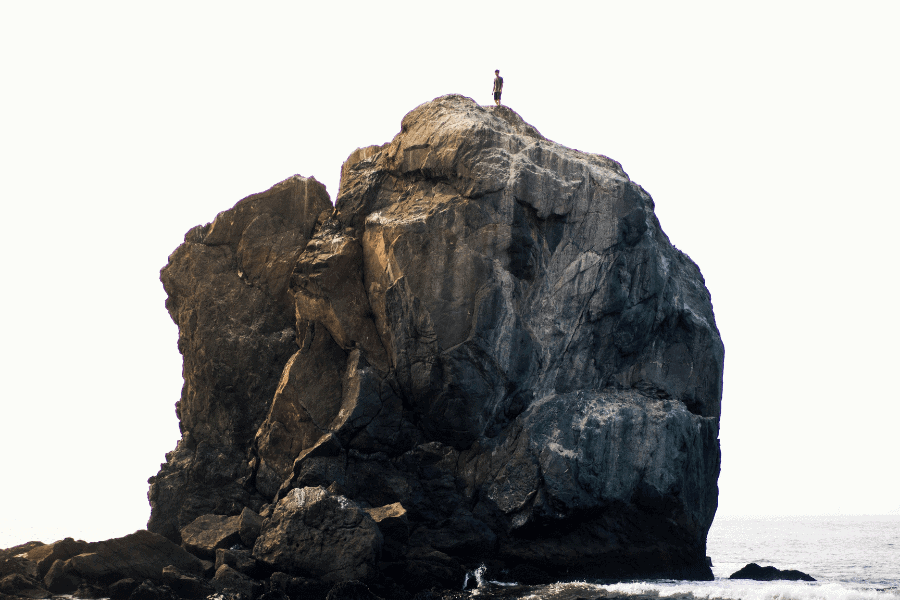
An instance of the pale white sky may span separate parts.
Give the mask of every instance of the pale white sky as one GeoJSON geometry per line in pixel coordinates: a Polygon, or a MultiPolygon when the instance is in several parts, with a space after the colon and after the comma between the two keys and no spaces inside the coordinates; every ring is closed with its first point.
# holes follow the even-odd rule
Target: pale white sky
{"type": "Polygon", "coordinates": [[[488,104],[494,68],[505,76],[504,101],[548,137],[562,144],[612,157],[654,197],[662,226],[673,242],[699,264],[707,280],[726,351],[719,514],[899,513],[897,424],[899,420],[897,299],[898,141],[900,134],[898,73],[900,6],[897,2],[594,2],[454,2],[432,6],[423,2],[1,2],[0,15],[0,196],[3,208],[2,342],[0,548],[38,538],[46,543],[68,535],[94,540],[123,535],[146,525],[146,483],[179,437],[174,408],[181,385],[176,329],[166,313],[158,272],[188,229],[294,173],[319,178],[335,196],[341,162],[357,147],[391,140],[404,114],[422,102],[452,91],[488,104]]]}

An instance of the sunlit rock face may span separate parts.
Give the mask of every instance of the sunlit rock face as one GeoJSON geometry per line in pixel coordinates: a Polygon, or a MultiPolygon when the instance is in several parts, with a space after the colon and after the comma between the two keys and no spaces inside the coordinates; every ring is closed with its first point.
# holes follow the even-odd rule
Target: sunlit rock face
{"type": "Polygon", "coordinates": [[[363,508],[400,503],[408,519],[409,537],[391,545],[392,563],[437,578],[483,559],[536,567],[549,576],[712,577],[705,560],[705,538],[717,507],[718,437],[724,351],[699,267],[670,243],[655,216],[653,200],[610,158],[569,149],[547,139],[507,107],[484,107],[454,94],[424,104],[407,114],[392,143],[356,150],[343,166],[335,208],[317,182],[296,176],[221,213],[212,224],[191,230],[162,271],[169,311],[179,328],[186,384],[177,410],[184,437],[152,483],[150,529],[177,540],[179,530],[201,514],[238,515],[245,506],[259,511],[303,487],[331,487],[363,508]]]}

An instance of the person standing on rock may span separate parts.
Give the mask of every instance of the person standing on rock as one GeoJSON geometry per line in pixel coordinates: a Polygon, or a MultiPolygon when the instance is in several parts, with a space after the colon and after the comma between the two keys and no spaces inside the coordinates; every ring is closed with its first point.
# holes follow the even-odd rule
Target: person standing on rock
{"type": "Polygon", "coordinates": [[[503,85],[503,79],[500,75],[499,70],[495,70],[495,78],[493,84],[493,93],[495,104],[500,107],[500,103],[503,85]]]}

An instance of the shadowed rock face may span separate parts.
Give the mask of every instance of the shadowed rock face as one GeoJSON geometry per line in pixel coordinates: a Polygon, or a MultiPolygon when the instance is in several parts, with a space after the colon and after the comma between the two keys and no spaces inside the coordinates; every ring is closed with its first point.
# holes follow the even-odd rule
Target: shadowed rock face
{"type": "Polygon", "coordinates": [[[655,217],[653,199],[611,159],[570,149],[548,140],[507,107],[482,107],[462,96],[444,96],[411,111],[392,143],[356,150],[342,167],[340,191],[333,211],[321,184],[296,176],[221,213],[212,224],[191,230],[162,271],[169,312],[179,326],[185,385],[177,410],[184,436],[152,482],[150,529],[179,542],[179,530],[201,514],[233,515],[284,499],[293,488],[339,486],[341,494],[365,508],[399,503],[407,515],[409,536],[390,552],[418,566],[422,555],[467,563],[490,557],[513,565],[534,564],[551,576],[625,576],[712,577],[705,560],[705,538],[716,509],[719,462],[718,432],[724,351],[699,267],[670,243],[655,217]]]}

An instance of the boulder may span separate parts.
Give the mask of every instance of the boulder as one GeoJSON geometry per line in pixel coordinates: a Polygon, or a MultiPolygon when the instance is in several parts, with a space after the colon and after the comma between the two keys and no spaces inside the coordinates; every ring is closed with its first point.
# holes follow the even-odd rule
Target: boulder
{"type": "Polygon", "coordinates": [[[18,573],[13,573],[0,578],[0,593],[18,597],[38,600],[52,597],[51,593],[35,579],[18,573]]]}
{"type": "Polygon", "coordinates": [[[38,567],[36,563],[22,556],[11,556],[13,557],[0,559],[0,578],[14,574],[19,574],[27,577],[38,578],[38,567]]]}
{"type": "Polygon", "coordinates": [[[320,486],[292,490],[277,505],[271,518],[265,522],[253,550],[253,556],[273,569],[287,573],[308,574],[327,582],[347,581],[354,579],[365,580],[374,576],[383,540],[382,535],[372,518],[354,502],[342,496],[332,495],[320,486]]]}
{"type": "Polygon", "coordinates": [[[185,573],[175,567],[170,565],[163,569],[161,577],[161,582],[170,588],[181,598],[198,600],[206,597],[213,593],[214,589],[209,583],[203,579],[185,573]]]}
{"type": "Polygon", "coordinates": [[[79,577],[69,571],[67,561],[61,560],[56,560],[43,578],[44,586],[54,594],[69,594],[74,592],[84,581],[79,577]]]}
{"type": "Polygon", "coordinates": [[[217,568],[215,575],[212,580],[212,584],[217,592],[228,595],[234,595],[241,594],[250,600],[257,598],[262,593],[263,589],[262,584],[239,572],[227,565],[223,565],[217,568]]]}
{"type": "Polygon", "coordinates": [[[263,517],[250,509],[245,507],[242,511],[239,517],[239,534],[242,544],[251,549],[259,535],[263,521],[263,517]]]}
{"type": "MultiPolygon", "coordinates": [[[[703,276],[695,263],[671,244],[655,214],[654,199],[611,158],[565,147],[548,139],[508,107],[484,107],[462,96],[448,94],[407,113],[392,142],[355,150],[342,167],[340,188],[333,209],[323,187],[312,179],[293,177],[190,230],[161,273],[184,362],[185,386],[176,410],[184,436],[151,483],[151,529],[179,542],[182,528],[202,514],[239,515],[244,508],[265,518],[253,554],[271,568],[335,581],[371,577],[379,543],[357,531],[327,552],[294,560],[283,540],[304,544],[334,537],[327,527],[299,518],[299,490],[320,488],[324,506],[383,507],[399,503],[407,514],[405,527],[384,521],[385,555],[403,580],[458,585],[460,562],[491,560],[560,577],[713,578],[706,560],[706,536],[716,510],[724,350],[703,276]]],[[[324,524],[340,518],[322,508],[324,524]]]]}
{"type": "Polygon", "coordinates": [[[127,536],[89,544],[84,553],[75,556],[65,561],[56,561],[50,572],[60,565],[64,572],[83,580],[108,584],[126,578],[160,581],[164,567],[171,565],[188,574],[199,575],[203,572],[202,562],[179,546],[160,535],[144,530],[140,530],[127,536]]]}
{"type": "Polygon", "coordinates": [[[751,563],[729,576],[729,579],[747,579],[761,581],[789,580],[794,581],[816,581],[814,578],[807,574],[797,570],[780,570],[773,566],[761,566],[756,563],[751,563]]]}
{"type": "Polygon", "coordinates": [[[183,547],[196,556],[203,558],[214,559],[217,549],[228,548],[241,541],[240,532],[241,516],[226,516],[209,514],[200,516],[182,529],[180,533],[183,547]]]}
{"type": "Polygon", "coordinates": [[[180,600],[177,594],[170,588],[166,585],[162,584],[156,584],[151,581],[147,580],[136,587],[129,596],[129,600],[180,600]]]}
{"type": "Polygon", "coordinates": [[[136,581],[131,578],[124,578],[109,585],[108,592],[111,600],[126,600],[138,586],[140,582],[136,581]]]}
{"type": "Polygon", "coordinates": [[[227,549],[216,549],[215,569],[218,570],[222,565],[226,565],[249,577],[255,577],[258,571],[257,562],[249,550],[227,549]]]}
{"type": "Polygon", "coordinates": [[[38,576],[42,578],[46,575],[53,563],[57,560],[66,560],[85,551],[88,546],[87,542],[80,540],[77,541],[70,537],[50,544],[40,546],[31,550],[25,555],[28,560],[34,561],[37,566],[38,576]]]}

